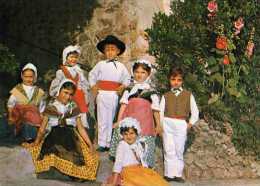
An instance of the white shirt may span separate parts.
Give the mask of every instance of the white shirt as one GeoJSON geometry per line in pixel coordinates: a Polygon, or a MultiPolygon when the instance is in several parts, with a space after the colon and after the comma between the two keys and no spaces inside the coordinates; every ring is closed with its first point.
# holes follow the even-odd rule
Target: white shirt
{"type": "MultiPolygon", "coordinates": [[[[153,111],[154,110],[160,111],[160,103],[159,98],[157,94],[152,94],[150,97],[152,101],[151,107],[153,111]]],[[[133,95],[131,94],[131,90],[130,92],[127,90],[125,90],[120,100],[121,105],[122,103],[124,104],[128,104],[128,102],[129,96],[133,95]]]]}
{"type": "MultiPolygon", "coordinates": [[[[65,114],[71,111],[72,111],[71,103],[69,103],[66,105],[63,104],[57,100],[55,100],[51,105],[56,107],[57,111],[62,114],[61,118],[63,118],[65,114]]],[[[61,119],[56,116],[49,116],[48,124],[48,128],[55,126],[57,126],[59,123],[59,119],[61,119]]],[[[69,125],[74,126],[75,128],[76,124],[76,118],[80,116],[81,115],[79,115],[69,118],[66,119],[66,124],[69,125]]]]}
{"type": "Polygon", "coordinates": [[[124,65],[124,64],[121,63],[117,61],[111,62],[106,62],[109,60],[101,60],[103,61],[99,61],[89,73],[89,82],[91,87],[95,85],[99,80],[112,81],[116,82],[121,83],[127,87],[130,82],[130,76],[128,71],[124,65]]]}
{"type": "MultiPolygon", "coordinates": [[[[25,92],[28,99],[31,100],[34,93],[36,87],[34,86],[30,86],[22,84],[22,86],[25,92]]],[[[18,101],[17,98],[13,95],[11,95],[8,100],[7,105],[8,108],[13,108],[17,103],[18,105],[18,101]]],[[[43,98],[40,102],[39,107],[39,112],[43,112],[45,108],[45,101],[44,103],[43,98]]]]}
{"type": "MultiPolygon", "coordinates": [[[[191,116],[189,120],[189,124],[190,123],[193,125],[198,121],[199,117],[199,111],[194,97],[191,93],[190,100],[190,104],[191,116]]],[[[161,117],[159,118],[163,119],[164,118],[165,104],[165,98],[163,95],[160,103],[160,110],[161,110],[160,115],[161,117]]],[[[178,96],[183,90],[184,89],[180,88],[180,91],[176,91],[175,95],[178,96]]]]}
{"type": "Polygon", "coordinates": [[[116,157],[113,169],[113,172],[120,173],[124,167],[131,165],[136,165],[141,163],[136,159],[136,157],[132,149],[131,149],[129,144],[126,144],[128,143],[124,141],[120,141],[118,145],[116,153],[116,157]]]}

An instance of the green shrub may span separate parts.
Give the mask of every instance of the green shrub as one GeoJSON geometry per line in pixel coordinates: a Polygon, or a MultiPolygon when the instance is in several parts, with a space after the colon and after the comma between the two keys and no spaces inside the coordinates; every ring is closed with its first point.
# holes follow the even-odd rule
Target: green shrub
{"type": "Polygon", "coordinates": [[[211,117],[220,121],[227,121],[231,123],[234,131],[233,138],[234,143],[242,153],[249,149],[254,153],[260,154],[260,140],[259,136],[260,130],[256,125],[257,117],[259,120],[260,100],[259,94],[260,92],[260,52],[259,48],[260,40],[260,2],[253,0],[243,0],[239,1],[221,0],[212,1],[206,0],[185,0],[183,3],[177,0],[172,2],[171,9],[173,13],[168,16],[160,12],[154,16],[152,28],[147,30],[150,36],[150,53],[157,57],[158,71],[157,76],[158,88],[161,92],[165,91],[168,85],[167,75],[171,66],[181,66],[186,72],[185,87],[193,92],[197,100],[202,115],[211,117]],[[211,12],[207,9],[209,2],[217,4],[218,8],[211,12]],[[241,28],[236,28],[234,23],[239,23],[238,20],[243,21],[245,25],[241,28]],[[246,49],[254,45],[253,53],[246,49]]]}

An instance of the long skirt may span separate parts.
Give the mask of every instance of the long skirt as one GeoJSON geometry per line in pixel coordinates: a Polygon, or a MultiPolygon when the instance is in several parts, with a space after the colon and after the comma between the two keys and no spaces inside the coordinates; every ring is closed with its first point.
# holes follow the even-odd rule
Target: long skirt
{"type": "MultiPolygon", "coordinates": [[[[142,136],[141,138],[143,142],[147,145],[147,151],[145,155],[145,161],[148,165],[150,167],[154,167],[155,165],[155,141],[156,137],[154,136],[142,136]]],[[[110,146],[109,155],[110,157],[115,158],[116,154],[116,150],[119,143],[121,139],[120,135],[120,131],[119,127],[114,129],[112,137],[110,146]]]]}
{"type": "MultiPolygon", "coordinates": [[[[120,174],[120,181],[118,181],[116,185],[119,186],[170,186],[168,182],[163,179],[158,173],[153,170],[152,169],[143,167],[139,165],[132,165],[123,168],[120,174]]],[[[108,183],[112,183],[112,177],[110,177],[107,182],[108,183]]]]}
{"type": "Polygon", "coordinates": [[[51,132],[48,134],[43,142],[36,146],[28,148],[32,156],[33,161],[35,168],[36,173],[42,173],[50,170],[50,168],[55,168],[59,171],[66,175],[82,179],[91,180],[95,180],[98,166],[98,154],[91,154],[87,145],[74,127],[61,127],[57,126],[52,128],[51,132]]]}

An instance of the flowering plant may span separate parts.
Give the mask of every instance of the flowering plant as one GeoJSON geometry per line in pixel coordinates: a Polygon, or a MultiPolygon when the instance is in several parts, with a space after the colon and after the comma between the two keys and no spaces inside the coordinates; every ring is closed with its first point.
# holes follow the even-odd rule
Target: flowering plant
{"type": "MultiPolygon", "coordinates": [[[[259,48],[260,38],[260,4],[253,0],[227,1],[229,0],[197,0],[195,1],[185,1],[181,3],[178,1],[172,1],[172,14],[168,16],[161,13],[156,14],[153,20],[152,28],[147,31],[151,38],[150,43],[150,53],[156,57],[157,69],[156,79],[158,89],[162,92],[166,91],[169,85],[167,75],[173,66],[181,66],[185,71],[185,87],[193,92],[200,107],[200,110],[206,118],[212,117],[216,120],[228,121],[234,126],[234,138],[238,145],[243,147],[241,150],[249,149],[250,145],[256,147],[256,141],[260,141],[258,136],[251,137],[250,131],[258,131],[249,127],[248,131],[241,131],[241,126],[252,127],[258,116],[260,119],[260,89],[256,86],[260,84],[260,52],[259,48]],[[252,125],[244,125],[240,123],[247,121],[252,125]],[[245,133],[250,137],[246,138],[245,133]]],[[[258,151],[260,156],[260,148],[258,151]]]]}

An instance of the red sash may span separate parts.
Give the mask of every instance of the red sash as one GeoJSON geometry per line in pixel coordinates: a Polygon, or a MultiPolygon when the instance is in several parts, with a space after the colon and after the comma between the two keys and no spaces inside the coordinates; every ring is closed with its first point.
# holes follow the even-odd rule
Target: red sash
{"type": "Polygon", "coordinates": [[[122,84],[117,82],[111,81],[109,81],[101,80],[97,82],[98,88],[100,88],[102,90],[112,91],[116,91],[118,87],[122,86],[120,85],[122,84]]]}
{"type": "MultiPolygon", "coordinates": [[[[86,103],[85,96],[85,95],[82,89],[79,89],[77,88],[73,97],[72,98],[72,99],[77,105],[78,106],[81,113],[87,113],[88,111],[88,107],[86,103]]],[[[79,79],[79,75],[78,72],[75,78],[73,78],[67,68],[63,65],[61,65],[61,69],[63,72],[66,78],[72,80],[77,86],[78,84],[79,79]]]]}

